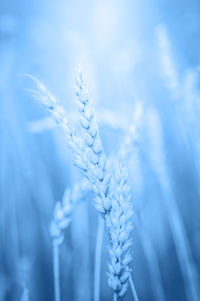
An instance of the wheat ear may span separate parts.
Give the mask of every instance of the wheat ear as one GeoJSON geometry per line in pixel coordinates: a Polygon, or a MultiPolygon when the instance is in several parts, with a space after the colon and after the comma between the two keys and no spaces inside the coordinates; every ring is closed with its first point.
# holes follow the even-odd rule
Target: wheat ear
{"type": "MultiPolygon", "coordinates": [[[[109,283],[114,291],[114,298],[116,299],[125,295],[130,277],[130,273],[129,264],[132,259],[129,251],[131,244],[129,239],[128,239],[131,228],[130,217],[131,210],[126,212],[126,208],[130,208],[129,197],[125,198],[123,203],[121,200],[125,192],[122,190],[126,188],[125,181],[120,180],[124,183],[121,192],[115,193],[116,199],[111,197],[112,195],[111,176],[110,168],[102,145],[96,121],[93,105],[89,97],[87,88],[85,86],[83,76],[79,67],[78,66],[75,86],[76,92],[76,97],[79,109],[80,117],[80,124],[81,138],[75,134],[67,118],[63,108],[59,103],[38,80],[32,77],[40,91],[29,90],[33,95],[37,99],[51,111],[55,120],[61,127],[67,135],[68,140],[75,153],[75,164],[82,172],[85,177],[93,184],[96,197],[95,200],[95,206],[98,211],[105,220],[110,234],[111,243],[110,254],[114,254],[111,257],[111,263],[109,267],[109,283]],[[123,236],[115,236],[115,232],[117,231],[115,222],[117,214],[117,210],[124,217],[119,220],[125,224],[121,226],[121,230],[126,229],[127,233],[124,237],[124,242],[118,240],[123,236]],[[121,270],[116,270],[121,264],[121,270]],[[120,285],[116,285],[117,279],[120,285]],[[114,208],[112,211],[112,204],[114,204],[114,208]],[[114,252],[118,250],[120,254],[114,252]],[[115,270],[119,272],[115,275],[115,270]],[[117,245],[118,249],[114,250],[117,245]],[[114,255],[118,255],[117,259],[114,255]],[[114,257],[116,260],[114,263],[114,257]]],[[[100,251],[102,244],[102,240],[99,244],[100,251]]],[[[102,254],[99,250],[98,254],[102,254]]],[[[96,261],[100,264],[100,260],[96,261]]]]}
{"type": "MultiPolygon", "coordinates": [[[[123,165],[115,171],[116,180],[114,185],[111,185],[111,176],[108,164],[106,167],[106,157],[101,143],[95,117],[94,108],[85,85],[84,78],[79,66],[77,70],[76,84],[75,86],[76,90],[77,102],[79,106],[80,118],[80,124],[84,134],[83,137],[84,152],[81,158],[85,158],[86,165],[89,179],[94,185],[95,191],[97,196],[96,201],[96,208],[106,218],[106,225],[109,231],[111,245],[110,249],[111,263],[109,266],[109,283],[114,292],[114,299],[125,296],[128,286],[128,282],[130,282],[135,301],[138,300],[136,292],[131,278],[129,265],[132,260],[130,249],[132,243],[130,239],[130,233],[132,229],[132,216],[133,212],[130,197],[129,188],[127,182],[127,172],[123,165]],[[105,158],[102,162],[105,162],[102,166],[101,162],[102,158],[105,158]],[[112,193],[114,190],[114,195],[112,198],[112,193]]],[[[98,236],[96,251],[97,256],[96,260],[98,269],[100,269],[99,264],[100,260],[99,260],[102,241],[102,234],[101,223],[99,223],[98,236]]],[[[97,292],[95,300],[99,300],[99,295],[97,292]]],[[[99,275],[100,271],[96,273],[99,275]]]]}
{"type": "Polygon", "coordinates": [[[88,185],[84,182],[86,181],[83,181],[80,183],[75,184],[71,190],[67,188],[65,191],[62,201],[63,202],[58,202],[55,204],[53,218],[50,225],[50,234],[54,242],[52,243],[60,245],[63,241],[63,231],[67,228],[71,221],[74,208],[83,197],[88,190],[88,185]]]}
{"type": "Polygon", "coordinates": [[[76,161],[77,166],[82,170],[84,174],[91,182],[94,186],[96,196],[95,201],[95,207],[104,218],[109,214],[111,209],[110,186],[110,179],[111,175],[109,167],[99,134],[98,126],[97,126],[95,113],[93,104],[89,96],[88,91],[85,85],[84,78],[79,65],[78,65],[77,69],[75,83],[76,99],[80,115],[80,127],[82,134],[82,147],[81,156],[77,156],[76,161]]]}
{"type": "Polygon", "coordinates": [[[60,301],[60,261],[59,263],[60,257],[59,258],[60,245],[62,244],[64,237],[63,231],[67,228],[71,221],[74,208],[77,204],[79,200],[83,197],[87,187],[85,182],[80,182],[82,183],[74,185],[73,190],[67,189],[65,191],[62,202],[57,202],[54,208],[54,213],[53,218],[50,225],[50,234],[52,238],[53,250],[53,262],[54,278],[55,300],[60,301]]]}
{"type": "MultiPolygon", "coordinates": [[[[109,219],[109,230],[111,246],[109,247],[110,259],[110,263],[108,267],[109,270],[108,275],[108,282],[110,286],[114,292],[114,301],[124,297],[127,291],[129,281],[132,283],[130,274],[131,270],[129,266],[132,260],[131,251],[132,241],[130,237],[131,232],[133,227],[132,221],[133,217],[133,211],[132,204],[130,201],[130,189],[128,185],[127,178],[127,172],[126,167],[122,165],[116,167],[115,172],[115,176],[113,185],[114,187],[114,193],[112,201],[112,208],[109,219]]],[[[138,300],[135,292],[133,292],[134,300],[138,300]]]]}
{"type": "Polygon", "coordinates": [[[29,74],[25,75],[34,81],[33,82],[36,84],[37,89],[26,89],[34,98],[48,109],[52,115],[52,116],[55,121],[60,127],[66,136],[69,146],[74,149],[80,149],[80,146],[78,146],[79,142],[76,135],[73,125],[70,122],[64,109],[60,102],[46,87],[46,86],[35,77],[29,74]]]}

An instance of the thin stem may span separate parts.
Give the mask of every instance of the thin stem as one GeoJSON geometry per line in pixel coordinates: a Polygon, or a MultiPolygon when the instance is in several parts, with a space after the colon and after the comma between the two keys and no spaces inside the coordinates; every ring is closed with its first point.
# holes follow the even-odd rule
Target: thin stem
{"type": "Polygon", "coordinates": [[[133,300],[135,301],[139,301],[136,290],[135,286],[133,282],[131,274],[130,273],[129,281],[131,289],[133,296],[133,300]]]}
{"type": "Polygon", "coordinates": [[[95,262],[94,281],[94,301],[99,301],[100,299],[100,285],[101,267],[101,255],[103,238],[104,228],[105,223],[101,216],[99,216],[98,219],[98,228],[96,242],[95,258],[95,262]]]}
{"type": "Polygon", "coordinates": [[[171,190],[170,185],[166,178],[162,180],[163,190],[166,196],[164,199],[166,208],[168,212],[167,216],[168,218],[174,244],[176,250],[177,256],[185,285],[185,292],[188,300],[192,300],[197,301],[199,300],[199,294],[198,275],[192,254],[190,245],[185,229],[182,218],[180,214],[179,208],[177,206],[176,201],[173,196],[171,190]]]}
{"type": "Polygon", "coordinates": [[[53,260],[54,276],[54,289],[55,297],[55,301],[60,301],[60,277],[59,254],[59,245],[55,244],[53,244],[53,260]]]}
{"type": "Polygon", "coordinates": [[[183,276],[183,277],[185,284],[187,299],[190,300],[198,301],[199,299],[199,295],[198,280],[197,282],[198,276],[196,272],[196,268],[193,262],[190,246],[185,230],[181,217],[179,215],[178,210],[178,208],[176,212],[175,209],[171,214],[169,219],[170,219],[172,230],[172,234],[177,254],[178,259],[183,276]]]}
{"type": "Polygon", "coordinates": [[[136,220],[137,228],[141,230],[139,231],[140,237],[140,241],[143,247],[143,249],[148,265],[149,265],[150,279],[153,288],[157,287],[153,291],[154,296],[154,300],[165,301],[165,297],[163,285],[162,280],[161,273],[155,246],[148,232],[148,228],[146,227],[145,226],[145,222],[144,215],[142,215],[139,219],[139,214],[136,220]]]}

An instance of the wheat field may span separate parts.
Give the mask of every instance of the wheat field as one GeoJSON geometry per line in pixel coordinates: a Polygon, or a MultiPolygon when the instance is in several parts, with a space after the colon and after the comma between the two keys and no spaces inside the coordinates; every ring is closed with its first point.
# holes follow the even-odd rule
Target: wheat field
{"type": "Polygon", "coordinates": [[[133,0],[122,1],[114,0],[74,1],[2,0],[0,4],[0,301],[121,301],[200,301],[200,244],[199,240],[200,220],[200,124],[199,29],[200,4],[198,0],[188,1],[157,0],[153,2],[133,0]]]}

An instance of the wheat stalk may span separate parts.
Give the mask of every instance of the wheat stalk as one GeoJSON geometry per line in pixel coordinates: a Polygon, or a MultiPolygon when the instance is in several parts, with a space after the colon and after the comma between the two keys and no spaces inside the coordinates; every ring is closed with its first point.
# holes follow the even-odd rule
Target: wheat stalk
{"type": "MultiPolygon", "coordinates": [[[[34,98],[47,107],[51,113],[57,124],[59,124],[61,128],[64,132],[70,145],[75,153],[74,160],[75,165],[80,169],[85,177],[93,184],[96,196],[95,201],[95,206],[99,213],[105,218],[108,216],[111,208],[111,200],[109,196],[110,176],[109,168],[99,135],[99,133],[95,118],[94,109],[91,101],[89,98],[87,90],[84,86],[82,73],[80,71],[80,67],[77,70],[76,84],[75,86],[78,106],[81,117],[80,127],[83,132],[83,139],[78,138],[72,126],[69,121],[63,108],[60,103],[47,89],[38,79],[32,76],[28,75],[37,85],[37,90],[28,89],[34,98]]],[[[59,282],[59,262],[58,245],[54,244],[54,267],[55,289],[59,292],[58,284],[59,282]]],[[[53,240],[57,243],[62,243],[62,237],[60,237],[61,230],[55,227],[55,236],[57,239],[53,240]]],[[[102,242],[102,238],[101,241],[98,245],[101,251],[102,242]]],[[[100,270],[100,267],[95,266],[95,270],[100,270]]],[[[97,250],[96,254],[100,254],[102,252],[97,250]]],[[[100,259],[97,261],[100,266],[100,259]]],[[[98,275],[96,271],[94,275],[98,275]]],[[[98,286],[95,290],[99,290],[98,286]]],[[[59,210],[60,205],[57,205],[59,210]]],[[[94,283],[98,282],[96,279],[94,283]]]]}
{"type": "MultiPolygon", "coordinates": [[[[132,229],[132,208],[127,180],[127,176],[126,169],[122,166],[114,171],[116,180],[115,183],[111,183],[111,177],[109,167],[106,168],[106,159],[104,165],[100,164],[102,158],[106,158],[102,145],[99,135],[95,117],[94,108],[88,93],[80,67],[77,69],[76,86],[75,84],[77,101],[79,107],[80,117],[80,124],[83,134],[83,144],[84,146],[82,155],[85,159],[89,179],[93,182],[96,194],[97,195],[95,204],[98,211],[105,217],[107,227],[109,232],[111,247],[110,246],[111,263],[109,266],[109,284],[114,292],[114,299],[118,300],[118,297],[123,297],[126,293],[130,276],[130,271],[129,264],[132,260],[130,253],[131,241],[129,237],[132,229]],[[112,198],[112,190],[114,194],[112,198]]],[[[96,255],[97,268],[99,271],[100,260],[99,260],[102,241],[102,231],[101,223],[99,223],[98,238],[97,242],[96,255]]],[[[99,300],[97,296],[95,296],[95,300],[99,300]]],[[[96,273],[99,275],[100,271],[96,273]]],[[[97,292],[96,295],[100,296],[97,292]]]]}
{"type": "Polygon", "coordinates": [[[54,215],[50,225],[50,234],[52,238],[53,252],[53,260],[54,282],[55,301],[60,301],[60,263],[59,248],[62,243],[64,238],[63,234],[63,230],[68,226],[71,220],[71,214],[73,205],[72,204],[70,198],[70,192],[68,188],[65,192],[62,203],[58,202],[56,204],[54,210],[54,215]]]}
{"type": "Polygon", "coordinates": [[[23,293],[21,299],[21,301],[29,301],[29,292],[27,288],[25,287],[24,286],[23,293]]]}
{"type": "Polygon", "coordinates": [[[62,203],[58,202],[55,204],[53,218],[51,222],[49,230],[50,230],[50,234],[52,238],[53,252],[53,259],[54,277],[55,299],[56,301],[60,301],[60,275],[59,248],[63,241],[64,237],[64,231],[69,225],[71,221],[74,208],[77,204],[79,200],[83,198],[85,191],[87,191],[88,187],[84,181],[80,182],[82,183],[74,185],[72,190],[66,188],[63,198],[62,203]]]}
{"type": "MultiPolygon", "coordinates": [[[[109,231],[111,247],[110,246],[111,263],[109,266],[109,284],[114,292],[114,300],[124,296],[127,290],[130,277],[130,271],[129,264],[132,260],[130,253],[131,242],[130,237],[130,233],[132,229],[132,208],[127,180],[127,173],[125,168],[121,166],[115,170],[116,181],[114,185],[111,185],[110,180],[110,173],[109,169],[102,169],[102,165],[100,164],[101,156],[105,156],[96,123],[95,117],[94,108],[85,85],[83,76],[79,67],[77,72],[76,83],[76,94],[79,107],[80,117],[80,122],[84,135],[83,139],[86,146],[86,156],[88,165],[97,196],[96,203],[96,209],[106,217],[106,224],[109,231]],[[102,186],[98,185],[101,181],[103,185],[103,191],[108,192],[102,196],[102,186]],[[111,191],[115,192],[113,198],[112,196],[111,191]],[[106,176],[109,177],[107,181],[104,180],[106,176]],[[93,163],[93,157],[94,156],[95,160],[93,163]],[[105,205],[109,206],[107,209],[105,205]]],[[[101,223],[99,223],[100,226],[98,239],[102,239],[101,223]]],[[[100,249],[101,245],[99,241],[97,241],[98,248],[97,249],[98,258],[99,256],[98,249],[100,249]]],[[[134,300],[138,300],[136,296],[134,300]]],[[[100,261],[96,258],[97,262],[100,261]]]]}
{"type": "MultiPolygon", "coordinates": [[[[76,76],[75,88],[76,92],[76,98],[79,110],[80,122],[79,129],[80,133],[79,138],[67,118],[64,110],[57,99],[35,78],[31,76],[40,91],[29,90],[33,96],[48,108],[51,112],[55,120],[61,127],[65,133],[75,155],[74,163],[81,170],[83,174],[93,185],[95,193],[95,206],[98,211],[105,220],[109,232],[111,244],[110,250],[111,258],[111,263],[109,266],[109,283],[113,290],[115,300],[125,295],[130,277],[130,271],[129,264],[132,259],[130,252],[131,243],[129,236],[132,226],[131,220],[132,214],[131,204],[127,192],[125,173],[115,172],[116,176],[116,181],[115,185],[111,185],[111,171],[100,137],[95,115],[93,104],[89,96],[80,67],[78,65],[76,76]],[[117,218],[120,222],[120,228],[118,229],[116,223],[117,218]],[[114,198],[112,195],[114,189],[116,189],[114,198]],[[118,269],[120,266],[120,272],[118,269]]],[[[102,238],[98,245],[97,254],[101,255],[102,238]]],[[[94,268],[100,271],[99,266],[94,268]]],[[[100,258],[97,261],[100,266],[100,258]]],[[[59,210],[59,205],[57,205],[59,210]]]]}

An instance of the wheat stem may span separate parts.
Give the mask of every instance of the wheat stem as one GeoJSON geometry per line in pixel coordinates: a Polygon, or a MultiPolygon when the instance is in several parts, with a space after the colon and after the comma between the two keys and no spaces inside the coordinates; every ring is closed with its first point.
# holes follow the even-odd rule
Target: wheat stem
{"type": "Polygon", "coordinates": [[[161,268],[159,265],[158,257],[155,246],[152,240],[151,235],[149,235],[148,229],[145,225],[145,220],[143,220],[143,216],[141,216],[141,219],[136,219],[136,227],[141,230],[139,232],[140,238],[140,242],[141,242],[145,257],[149,267],[149,270],[151,282],[152,287],[156,287],[156,290],[153,291],[154,296],[154,300],[165,301],[165,294],[162,281],[161,272],[161,268]]]}
{"type": "Polygon", "coordinates": [[[24,286],[23,294],[21,300],[22,301],[29,301],[29,292],[27,288],[25,287],[24,286]]]}
{"type": "Polygon", "coordinates": [[[101,216],[99,216],[98,221],[98,228],[96,242],[95,259],[95,263],[94,282],[94,301],[99,301],[100,299],[100,289],[101,263],[101,258],[102,246],[104,230],[105,223],[101,216]]]}
{"type": "Polygon", "coordinates": [[[59,245],[57,244],[53,244],[53,260],[54,276],[54,287],[55,297],[55,301],[60,301],[60,270],[59,253],[59,245]]]}
{"type": "Polygon", "coordinates": [[[118,298],[116,293],[114,293],[113,297],[113,301],[117,301],[118,298]]]}
{"type": "Polygon", "coordinates": [[[133,300],[135,301],[139,301],[136,290],[133,280],[131,274],[130,274],[129,278],[129,282],[131,289],[133,297],[133,300]]]}
{"type": "Polygon", "coordinates": [[[195,301],[199,300],[199,292],[198,281],[197,283],[198,276],[196,272],[196,268],[193,262],[190,245],[188,241],[188,240],[182,220],[179,214],[178,209],[174,202],[174,208],[176,208],[177,209],[172,211],[174,212],[170,212],[168,216],[169,218],[172,235],[180,267],[183,276],[183,280],[185,283],[185,288],[187,299],[187,300],[191,300],[195,301]]]}

